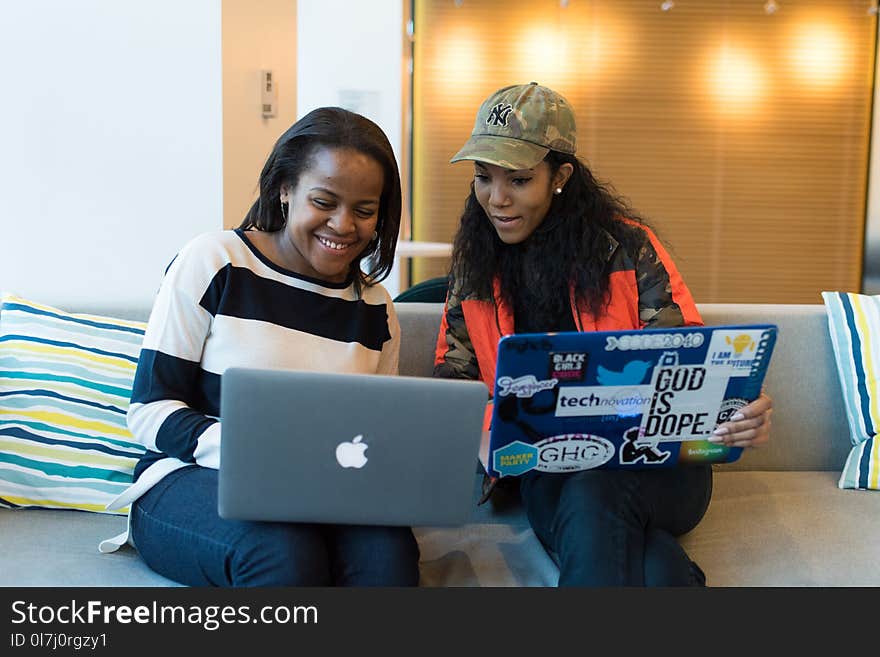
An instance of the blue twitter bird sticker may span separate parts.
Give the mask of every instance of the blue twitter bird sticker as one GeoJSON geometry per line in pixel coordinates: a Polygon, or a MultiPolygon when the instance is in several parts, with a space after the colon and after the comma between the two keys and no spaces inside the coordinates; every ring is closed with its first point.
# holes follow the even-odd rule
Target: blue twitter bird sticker
{"type": "Polygon", "coordinates": [[[648,361],[636,360],[632,360],[625,364],[621,372],[610,370],[600,365],[597,367],[597,381],[602,385],[607,386],[630,385],[637,385],[643,383],[646,374],[652,363],[648,361]]]}

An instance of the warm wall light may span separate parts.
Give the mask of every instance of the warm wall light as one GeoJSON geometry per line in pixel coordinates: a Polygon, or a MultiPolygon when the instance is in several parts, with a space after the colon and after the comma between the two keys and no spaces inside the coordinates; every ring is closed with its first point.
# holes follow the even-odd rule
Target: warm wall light
{"type": "Polygon", "coordinates": [[[554,81],[565,75],[570,66],[570,60],[566,38],[555,27],[535,26],[530,28],[518,39],[516,70],[521,76],[540,81],[544,84],[552,85],[554,81]]]}
{"type": "Polygon", "coordinates": [[[482,88],[485,81],[483,71],[487,70],[484,50],[479,46],[482,42],[480,35],[470,28],[460,25],[438,44],[436,61],[441,62],[446,74],[435,77],[430,84],[441,92],[440,87],[447,86],[442,92],[450,93],[454,96],[471,93],[482,88]]]}
{"type": "Polygon", "coordinates": [[[557,21],[545,20],[538,24],[524,19],[531,14],[521,14],[523,19],[513,39],[519,45],[514,51],[513,67],[516,75],[541,80],[551,87],[555,84],[568,89],[593,85],[601,79],[619,79],[618,76],[626,75],[638,52],[639,35],[634,29],[632,23],[606,6],[568,15],[560,10],[557,21]]]}
{"type": "Polygon", "coordinates": [[[790,62],[795,73],[802,82],[815,87],[829,87],[838,84],[847,73],[846,58],[846,45],[840,31],[823,21],[823,23],[816,22],[802,24],[796,27],[790,52],[790,62]]]}
{"type": "Polygon", "coordinates": [[[710,60],[710,77],[713,94],[720,104],[722,113],[740,115],[752,113],[763,94],[765,84],[764,75],[755,58],[745,50],[729,45],[724,45],[710,60]]]}

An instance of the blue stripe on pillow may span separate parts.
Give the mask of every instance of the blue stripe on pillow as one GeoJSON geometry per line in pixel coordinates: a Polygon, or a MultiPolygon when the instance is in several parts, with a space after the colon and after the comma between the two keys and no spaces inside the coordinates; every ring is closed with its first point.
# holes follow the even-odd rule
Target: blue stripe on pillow
{"type": "MultiPolygon", "coordinates": [[[[8,334],[16,334],[33,335],[33,326],[39,326],[41,335],[49,339],[56,337],[61,337],[75,343],[79,343],[79,338],[84,336],[88,342],[95,336],[95,329],[89,326],[73,322],[67,322],[51,317],[28,315],[20,312],[8,313],[4,323],[4,332],[8,334]],[[58,329],[53,333],[52,329],[58,329]]],[[[106,331],[111,344],[118,344],[123,346],[122,350],[127,353],[132,346],[136,347],[143,343],[143,335],[136,333],[113,331],[106,331]]]]}
{"type": "MultiPolygon", "coordinates": [[[[840,325],[841,319],[844,315],[839,294],[826,291],[823,295],[826,305],[829,324],[829,331],[835,358],[838,363],[841,358],[846,359],[850,349],[848,337],[849,333],[846,329],[845,321],[840,325]]],[[[838,366],[838,376],[843,394],[844,406],[853,439],[851,444],[858,444],[854,438],[859,432],[861,423],[857,416],[857,409],[851,405],[851,401],[855,396],[853,390],[854,383],[849,376],[851,369],[838,366]]]]}
{"type": "MultiPolygon", "coordinates": [[[[80,420],[92,420],[116,425],[120,419],[117,414],[77,403],[57,400],[53,402],[52,412],[56,411],[80,420]]],[[[46,401],[36,398],[16,395],[3,400],[2,413],[5,419],[9,420],[13,414],[6,411],[15,410],[20,411],[20,417],[37,417],[33,414],[46,410],[46,401]]]]}
{"type": "Polygon", "coordinates": [[[0,463],[14,464],[35,471],[40,471],[48,475],[66,477],[72,479],[96,479],[100,481],[113,481],[125,484],[131,484],[131,475],[126,472],[111,469],[99,468],[86,465],[74,465],[62,462],[58,463],[45,460],[37,460],[8,453],[0,452],[0,463]]]}
{"type": "MultiPolygon", "coordinates": [[[[105,374],[94,366],[88,367],[76,364],[70,364],[62,360],[58,360],[53,363],[52,368],[54,372],[71,376],[75,378],[86,379],[112,386],[127,386],[131,380],[130,376],[119,376],[119,372],[115,371],[110,374],[105,374]]],[[[40,372],[45,368],[45,361],[28,360],[12,357],[0,357],[0,368],[7,371],[40,372]]]]}
{"type": "Polygon", "coordinates": [[[67,322],[80,324],[94,328],[118,331],[127,332],[143,336],[145,332],[145,327],[125,325],[109,322],[103,322],[87,319],[83,317],[78,317],[58,311],[54,312],[40,309],[32,305],[22,304],[11,302],[8,303],[4,301],[3,306],[4,312],[13,312],[17,310],[23,311],[31,314],[45,316],[63,320],[67,322]]]}
{"type": "MultiPolygon", "coordinates": [[[[83,433],[61,428],[56,425],[52,425],[40,422],[27,421],[16,419],[14,424],[32,429],[34,431],[42,431],[49,435],[53,434],[85,439],[95,438],[94,434],[83,433]]],[[[143,446],[130,440],[120,439],[116,439],[106,436],[101,436],[101,440],[107,443],[115,444],[123,448],[130,448],[144,452],[143,446]]],[[[9,426],[10,422],[1,423],[2,431],[6,431],[10,430],[9,426]]]]}
{"type": "Polygon", "coordinates": [[[0,336],[0,343],[11,341],[23,341],[60,347],[71,348],[84,352],[92,353],[105,356],[124,359],[135,364],[137,363],[137,358],[123,353],[110,352],[105,350],[87,347],[71,342],[65,342],[47,339],[41,339],[26,335],[12,334],[0,336]]]}
{"type": "Polygon", "coordinates": [[[850,354],[851,360],[851,365],[854,369],[856,377],[856,400],[860,407],[864,433],[869,436],[876,434],[870,418],[870,396],[867,389],[865,369],[862,360],[862,342],[860,338],[852,303],[848,295],[842,294],[840,299],[845,315],[848,331],[851,338],[852,350],[850,354]]]}
{"type": "Polygon", "coordinates": [[[83,436],[84,440],[76,441],[45,437],[39,434],[27,431],[23,428],[15,427],[0,428],[0,436],[7,436],[35,443],[42,443],[48,445],[55,445],[80,449],[86,449],[92,451],[125,458],[138,458],[144,450],[135,448],[121,449],[92,440],[88,440],[88,436],[83,436]]]}
{"type": "Polygon", "coordinates": [[[872,441],[870,440],[859,445],[860,455],[858,461],[859,468],[858,471],[858,488],[862,489],[867,488],[868,483],[870,451],[865,448],[872,441]]]}
{"type": "MultiPolygon", "coordinates": [[[[21,488],[51,489],[76,487],[77,483],[65,478],[52,478],[44,476],[44,473],[22,470],[6,470],[2,475],[5,480],[21,488]]],[[[106,481],[94,479],[87,484],[93,489],[103,491],[110,495],[117,495],[123,491],[127,485],[127,481],[123,479],[117,482],[106,481]]]]}
{"type": "MultiPolygon", "coordinates": [[[[124,416],[128,413],[126,410],[119,407],[107,404],[103,404],[92,401],[79,399],[57,393],[53,391],[42,389],[31,389],[18,391],[0,392],[0,397],[18,395],[41,397],[49,397],[64,401],[71,401],[81,405],[90,406],[98,408],[124,416]]],[[[0,401],[1,406],[3,401],[0,401]]]]}
{"type": "Polygon", "coordinates": [[[0,502],[8,506],[76,509],[107,513],[105,506],[132,482],[134,468],[145,449],[131,436],[126,420],[134,375],[146,324],[93,315],[72,314],[5,293],[0,304],[0,502]]]}
{"type": "Polygon", "coordinates": [[[0,379],[4,378],[17,379],[34,379],[40,381],[52,381],[70,383],[87,388],[125,398],[130,398],[131,392],[131,388],[123,388],[103,385],[86,379],[67,376],[58,376],[50,374],[39,374],[31,372],[18,372],[11,370],[0,370],[0,379]]]}
{"type": "Polygon", "coordinates": [[[839,488],[880,490],[880,443],[876,436],[880,415],[880,297],[849,293],[825,291],[822,295],[826,308],[831,341],[850,429],[849,439],[852,446],[838,483],[839,488]]]}

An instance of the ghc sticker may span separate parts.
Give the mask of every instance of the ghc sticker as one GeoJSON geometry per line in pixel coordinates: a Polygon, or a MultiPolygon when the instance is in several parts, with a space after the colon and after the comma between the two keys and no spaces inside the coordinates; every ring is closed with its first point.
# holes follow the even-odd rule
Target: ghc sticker
{"type": "Polygon", "coordinates": [[[499,449],[495,450],[493,454],[493,462],[494,468],[502,476],[513,476],[520,475],[534,468],[538,458],[538,449],[533,445],[519,441],[515,441],[499,449]]]}
{"type": "Polygon", "coordinates": [[[587,434],[564,434],[551,437],[535,443],[538,453],[538,459],[534,469],[543,472],[566,472],[592,469],[600,466],[607,462],[613,457],[615,450],[613,443],[603,437],[587,434]]]}

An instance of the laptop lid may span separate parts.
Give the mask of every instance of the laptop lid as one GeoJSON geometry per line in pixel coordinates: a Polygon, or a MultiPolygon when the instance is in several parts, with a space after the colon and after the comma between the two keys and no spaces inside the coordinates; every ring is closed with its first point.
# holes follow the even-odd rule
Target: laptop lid
{"type": "Polygon", "coordinates": [[[717,426],[759,395],[778,331],[775,325],[742,325],[597,332],[506,335],[499,343],[487,469],[494,477],[517,476],[534,469],[545,472],[566,472],[598,468],[621,469],[667,467],[688,463],[732,462],[741,456],[742,448],[727,447],[707,440],[717,426]]]}
{"type": "Polygon", "coordinates": [[[474,475],[488,390],[481,382],[409,377],[231,368],[221,378],[222,439],[219,478],[219,513],[224,518],[248,520],[416,526],[451,525],[467,522],[473,512],[472,498],[474,475]]]}

